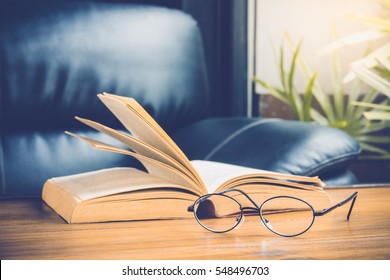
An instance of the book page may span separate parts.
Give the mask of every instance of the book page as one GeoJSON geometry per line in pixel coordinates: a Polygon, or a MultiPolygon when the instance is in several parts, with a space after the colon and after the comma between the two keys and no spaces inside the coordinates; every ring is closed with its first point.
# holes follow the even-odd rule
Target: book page
{"type": "Polygon", "coordinates": [[[96,122],[78,117],[74,117],[79,121],[99,131],[106,134],[128,146],[131,149],[137,153],[156,160],[166,164],[180,171],[187,176],[196,183],[198,183],[196,179],[192,173],[175,160],[169,156],[154,147],[135,138],[129,135],[113,129],[96,122]]]}
{"type": "Polygon", "coordinates": [[[181,188],[187,190],[196,194],[200,195],[204,194],[198,185],[189,178],[180,172],[168,165],[163,163],[136,153],[118,148],[105,143],[93,140],[70,132],[66,132],[66,133],[83,141],[89,144],[96,149],[106,151],[118,153],[128,155],[133,157],[137,159],[144,165],[147,170],[149,174],[167,181],[178,185],[181,188]]]}
{"type": "MultiPolygon", "coordinates": [[[[195,160],[190,162],[200,175],[204,182],[209,193],[217,192],[232,187],[249,183],[261,182],[264,178],[268,178],[280,183],[286,184],[284,180],[291,180],[299,182],[308,183],[319,186],[321,185],[321,181],[316,177],[311,177],[299,176],[284,174],[263,170],[228,164],[216,162],[199,160],[195,160]]],[[[313,188],[313,186],[304,185],[305,188],[313,188]]]]}
{"type": "MultiPolygon", "coordinates": [[[[137,191],[145,189],[162,188],[177,188],[177,185],[161,179],[139,170],[132,168],[112,168],[110,169],[106,169],[67,176],[57,177],[50,179],[54,184],[59,186],[79,201],[82,201],[99,198],[115,194],[137,191]]],[[[142,198],[142,192],[138,195],[142,198]]]]}
{"type": "Polygon", "coordinates": [[[157,123],[133,98],[119,96],[106,93],[97,95],[101,100],[111,111],[125,127],[131,133],[144,142],[155,147],[180,163],[192,173],[197,180],[200,187],[205,191],[205,188],[202,180],[185,155],[176,144],[157,123]]]}

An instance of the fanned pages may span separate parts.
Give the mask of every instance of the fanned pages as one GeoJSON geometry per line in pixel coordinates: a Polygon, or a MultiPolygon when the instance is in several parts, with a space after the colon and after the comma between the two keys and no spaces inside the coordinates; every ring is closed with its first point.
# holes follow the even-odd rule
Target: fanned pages
{"type": "Polygon", "coordinates": [[[163,163],[152,158],[146,157],[140,154],[118,148],[114,146],[110,145],[84,137],[69,132],[65,132],[68,134],[86,142],[96,149],[117,153],[128,155],[133,157],[137,159],[144,165],[150,175],[154,176],[159,177],[169,182],[174,183],[191,192],[198,194],[202,193],[198,186],[191,180],[183,174],[177,170],[163,163]]]}
{"type": "MultiPolygon", "coordinates": [[[[186,210],[199,196],[232,188],[241,189],[248,193],[259,204],[266,199],[278,195],[291,195],[304,199],[319,209],[329,206],[329,199],[322,186],[320,178],[289,175],[227,164],[199,160],[190,162],[185,155],[174,142],[146,111],[132,98],[104,93],[97,95],[107,107],[119,120],[131,134],[121,132],[87,119],[76,117],[77,120],[96,130],[106,134],[126,145],[130,149],[125,149],[84,137],[70,132],[66,133],[83,141],[90,145],[95,149],[127,155],[138,159],[145,167],[147,172],[128,167],[114,168],[48,179],[43,188],[42,199],[69,223],[78,223],[135,220],[188,218],[193,216],[186,210]]],[[[237,191],[236,199],[243,199],[237,191]]]]}
{"type": "Polygon", "coordinates": [[[110,128],[96,122],[85,119],[76,116],[76,119],[89,126],[101,132],[106,134],[119,141],[126,145],[136,153],[144,156],[158,161],[166,164],[180,171],[187,176],[197,184],[198,184],[198,181],[192,173],[181,164],[174,159],[154,147],[131,136],[116,130],[110,128]]]}
{"type": "Polygon", "coordinates": [[[198,183],[204,188],[202,181],[199,176],[193,168],[188,159],[178,146],[176,144],[157,123],[133,98],[121,97],[120,96],[104,93],[97,95],[100,99],[111,111],[115,115],[125,128],[139,139],[148,144],[155,147],[167,155],[168,155],[179,162],[191,172],[198,181],[198,183]]]}

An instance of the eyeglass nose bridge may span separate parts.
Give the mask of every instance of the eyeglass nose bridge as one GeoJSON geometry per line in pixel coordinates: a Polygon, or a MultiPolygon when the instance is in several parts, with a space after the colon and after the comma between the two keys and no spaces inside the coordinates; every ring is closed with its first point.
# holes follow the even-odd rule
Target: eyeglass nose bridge
{"type": "Polygon", "coordinates": [[[247,212],[254,212],[258,215],[260,215],[260,208],[256,207],[242,207],[241,210],[243,214],[243,215],[248,214],[250,214],[247,212]]]}

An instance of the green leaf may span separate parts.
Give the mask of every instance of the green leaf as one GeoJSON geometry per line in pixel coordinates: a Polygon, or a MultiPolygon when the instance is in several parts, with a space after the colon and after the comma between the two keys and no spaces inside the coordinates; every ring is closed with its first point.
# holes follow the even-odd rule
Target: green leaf
{"type": "MultiPolygon", "coordinates": [[[[361,102],[366,103],[373,103],[376,98],[378,97],[379,93],[379,92],[374,89],[373,89],[364,95],[361,101],[361,102]]],[[[366,109],[365,108],[360,106],[361,107],[354,107],[356,108],[355,112],[357,116],[358,116],[362,115],[365,110],[366,112],[366,109]]]]}
{"type": "MultiPolygon", "coordinates": [[[[328,94],[323,91],[317,79],[316,80],[313,87],[313,95],[316,99],[320,106],[323,111],[328,119],[330,123],[335,121],[335,116],[334,111],[329,98],[328,94]]],[[[297,59],[299,67],[300,67],[304,75],[308,80],[313,76],[313,72],[305,61],[302,57],[303,56],[298,55],[298,59],[297,59]]],[[[290,45],[293,49],[296,49],[296,45],[291,38],[288,33],[285,33],[285,37],[290,45]]]]}
{"type": "Polygon", "coordinates": [[[385,110],[390,110],[390,106],[388,105],[377,104],[365,102],[352,101],[352,105],[356,106],[360,106],[370,108],[385,110]]]}
{"type": "Polygon", "coordinates": [[[289,95],[291,105],[294,111],[298,117],[300,121],[306,121],[305,118],[304,113],[302,109],[303,108],[299,94],[295,89],[294,86],[294,82],[296,63],[297,58],[300,51],[301,43],[301,41],[294,52],[290,67],[290,71],[288,73],[288,87],[286,91],[289,95]]]}
{"type": "Polygon", "coordinates": [[[358,64],[354,64],[353,66],[352,64],[352,69],[357,76],[364,82],[371,86],[388,97],[390,98],[390,82],[389,82],[378,75],[373,71],[362,65],[358,64]]]}
{"type": "Polygon", "coordinates": [[[328,119],[318,112],[316,109],[312,108],[311,107],[310,112],[311,118],[317,123],[321,125],[328,126],[329,126],[329,122],[328,119]]]}
{"type": "MultiPolygon", "coordinates": [[[[385,69],[380,66],[377,66],[372,69],[376,72],[376,73],[382,77],[387,80],[390,80],[390,71],[389,69],[385,69]]],[[[382,61],[380,61],[382,66],[383,66],[382,61]]]]}
{"type": "Polygon", "coordinates": [[[390,155],[390,153],[387,151],[383,149],[370,144],[364,143],[360,142],[362,143],[359,143],[362,149],[369,152],[375,153],[381,155],[390,155]]]}
{"type": "Polygon", "coordinates": [[[285,93],[281,90],[277,88],[272,86],[266,82],[261,79],[254,77],[256,78],[253,78],[254,81],[259,84],[264,88],[269,91],[270,95],[271,94],[278,99],[286,103],[288,103],[288,99],[286,98],[285,93]]]}
{"type": "Polygon", "coordinates": [[[357,116],[356,111],[356,107],[354,106],[349,106],[351,105],[350,103],[355,101],[358,100],[362,92],[361,87],[361,85],[362,81],[358,79],[354,79],[353,84],[352,84],[350,93],[347,96],[348,100],[347,100],[346,119],[349,120],[350,120],[356,116],[357,116]]]}
{"type": "Polygon", "coordinates": [[[282,47],[280,49],[280,53],[279,70],[281,83],[284,89],[288,88],[287,87],[286,84],[286,80],[284,66],[284,59],[283,44],[282,47]]]}
{"type": "Polygon", "coordinates": [[[349,18],[359,21],[363,22],[375,29],[381,30],[384,32],[390,32],[390,22],[387,18],[383,18],[378,16],[365,16],[353,15],[349,15],[349,18]]]}
{"type": "Polygon", "coordinates": [[[307,85],[304,95],[303,102],[303,107],[302,112],[303,110],[303,116],[306,122],[311,120],[311,115],[310,110],[312,106],[313,89],[314,83],[317,77],[317,73],[315,73],[312,77],[307,85]]]}
{"type": "Polygon", "coordinates": [[[291,93],[293,90],[293,84],[295,72],[297,58],[300,51],[302,41],[301,40],[298,44],[296,49],[295,49],[290,68],[288,80],[288,85],[291,93]]]}
{"type": "Polygon", "coordinates": [[[376,74],[374,72],[367,69],[361,68],[354,68],[354,70],[358,77],[366,83],[377,90],[379,92],[380,92],[390,98],[390,83],[376,74]]]}
{"type": "Polygon", "coordinates": [[[371,111],[369,112],[365,112],[363,113],[365,117],[369,120],[379,120],[390,121],[390,112],[383,112],[375,111],[371,111]]]}
{"type": "Polygon", "coordinates": [[[389,125],[384,122],[379,122],[381,123],[370,123],[370,125],[359,130],[357,134],[357,135],[361,135],[368,134],[381,131],[386,128],[390,127],[389,125]]]}
{"type": "Polygon", "coordinates": [[[354,45],[356,44],[381,38],[386,36],[387,34],[377,30],[370,30],[372,29],[368,30],[361,31],[337,40],[323,47],[316,52],[316,56],[322,56],[347,46],[354,45]]]}
{"type": "Polygon", "coordinates": [[[339,121],[345,118],[344,113],[344,101],[345,95],[343,91],[342,85],[340,59],[338,55],[338,52],[334,52],[332,59],[332,84],[333,88],[334,104],[336,114],[339,121]]]}
{"type": "Polygon", "coordinates": [[[356,137],[356,140],[363,142],[373,143],[390,144],[390,136],[371,135],[370,135],[361,135],[363,136],[356,137]]]}

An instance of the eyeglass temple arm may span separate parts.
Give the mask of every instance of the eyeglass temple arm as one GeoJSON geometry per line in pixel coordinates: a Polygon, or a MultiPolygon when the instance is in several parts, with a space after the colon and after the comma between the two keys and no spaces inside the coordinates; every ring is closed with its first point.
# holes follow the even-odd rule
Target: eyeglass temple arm
{"type": "Polygon", "coordinates": [[[357,197],[358,192],[354,192],[351,196],[337,204],[325,209],[324,209],[320,212],[315,212],[314,215],[317,216],[322,216],[345,204],[352,200],[352,202],[349,210],[347,216],[347,220],[349,220],[351,213],[357,197]]]}

